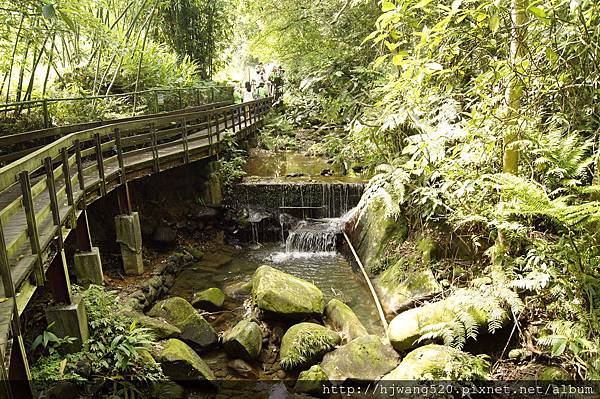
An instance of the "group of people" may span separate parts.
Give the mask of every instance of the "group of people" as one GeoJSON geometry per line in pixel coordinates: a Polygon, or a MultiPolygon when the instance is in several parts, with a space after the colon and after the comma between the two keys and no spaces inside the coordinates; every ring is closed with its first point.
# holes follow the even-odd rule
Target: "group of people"
{"type": "Polygon", "coordinates": [[[273,66],[269,73],[266,73],[264,65],[260,63],[256,66],[255,73],[255,77],[248,81],[246,81],[243,88],[236,86],[234,89],[234,98],[236,103],[248,102],[258,99],[272,96],[277,99],[281,97],[282,94],[284,69],[279,66],[273,66]]]}

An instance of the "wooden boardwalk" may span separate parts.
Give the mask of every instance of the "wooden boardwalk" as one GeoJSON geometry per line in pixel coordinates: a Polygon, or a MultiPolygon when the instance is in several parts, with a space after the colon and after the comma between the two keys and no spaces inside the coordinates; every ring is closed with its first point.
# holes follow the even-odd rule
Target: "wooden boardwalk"
{"type": "Polygon", "coordinates": [[[15,344],[11,340],[21,336],[17,320],[38,286],[45,285],[48,268],[54,258],[61,253],[64,239],[76,226],[77,218],[86,205],[130,180],[182,165],[218,154],[226,132],[233,133],[235,140],[241,140],[257,129],[272,103],[271,99],[263,99],[241,105],[229,105],[208,110],[194,111],[172,115],[157,115],[131,121],[120,122],[69,134],[43,147],[0,169],[0,288],[0,351],[4,359],[15,344]]]}

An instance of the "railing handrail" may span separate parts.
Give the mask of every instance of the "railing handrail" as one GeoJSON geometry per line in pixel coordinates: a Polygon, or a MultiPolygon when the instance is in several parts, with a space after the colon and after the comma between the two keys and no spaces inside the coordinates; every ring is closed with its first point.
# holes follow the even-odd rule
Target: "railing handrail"
{"type": "Polygon", "coordinates": [[[69,148],[74,144],[76,140],[83,141],[89,140],[93,138],[96,133],[105,136],[113,132],[115,128],[126,129],[135,125],[139,126],[140,123],[155,122],[176,122],[191,117],[189,116],[199,117],[216,113],[223,113],[236,108],[248,106],[261,103],[272,100],[271,96],[249,102],[222,107],[209,110],[193,111],[181,114],[161,116],[151,116],[139,120],[131,121],[119,122],[71,133],[64,136],[43,147],[36,150],[20,159],[0,168],[0,191],[4,190],[17,182],[18,174],[23,171],[34,171],[41,167],[45,158],[58,156],[61,148],[69,148]]]}
{"type": "Polygon", "coordinates": [[[224,85],[216,85],[212,86],[190,87],[166,88],[154,88],[133,92],[89,96],[71,97],[61,97],[43,98],[32,100],[22,101],[16,102],[0,103],[0,109],[22,106],[27,105],[39,104],[56,102],[69,101],[92,100],[117,97],[124,97],[154,92],[168,92],[172,91],[175,92],[185,90],[209,90],[216,89],[229,88],[232,86],[224,85]]]}
{"type": "MultiPolygon", "coordinates": [[[[167,111],[154,114],[140,115],[122,118],[87,122],[62,126],[58,126],[40,129],[0,136],[0,147],[10,145],[20,144],[24,142],[36,140],[49,137],[62,135],[61,130],[66,130],[77,129],[78,126],[83,126],[96,124],[101,125],[106,125],[116,123],[119,121],[135,121],[159,115],[183,114],[186,108],[172,111],[167,111]]],[[[221,102],[210,103],[198,106],[188,107],[189,111],[194,111],[199,109],[197,108],[205,108],[217,105],[221,106],[225,106],[231,103],[233,101],[219,101],[221,102]]],[[[65,134],[73,133],[75,131],[70,131],[65,134]]],[[[87,130],[83,128],[80,130],[87,130]]]]}

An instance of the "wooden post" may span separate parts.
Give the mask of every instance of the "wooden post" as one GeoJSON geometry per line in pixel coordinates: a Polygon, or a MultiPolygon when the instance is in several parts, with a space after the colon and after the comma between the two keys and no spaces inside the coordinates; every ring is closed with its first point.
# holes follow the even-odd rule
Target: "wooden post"
{"type": "Polygon", "coordinates": [[[2,278],[2,282],[6,299],[7,298],[15,297],[16,292],[10,271],[10,267],[8,258],[2,224],[0,220],[0,274],[2,278]]]}
{"type": "Polygon", "coordinates": [[[44,126],[45,128],[49,128],[50,126],[50,120],[48,108],[48,104],[47,99],[43,99],[42,104],[43,114],[44,122],[44,126]]]}
{"type": "Polygon", "coordinates": [[[105,175],[103,157],[102,151],[100,134],[96,133],[94,136],[95,142],[95,147],[97,166],[99,175],[100,183],[100,191],[102,196],[106,195],[105,175]]]}
{"type": "Polygon", "coordinates": [[[156,90],[153,90],[153,97],[155,109],[155,113],[159,113],[160,112],[159,109],[158,95],[156,90]]]}
{"type": "MultiPolygon", "coordinates": [[[[59,227],[59,231],[61,225],[60,214],[58,205],[58,201],[56,193],[54,174],[51,157],[45,157],[44,162],[46,173],[46,182],[50,203],[53,220],[54,225],[59,227]]],[[[59,234],[61,241],[62,239],[62,234],[59,234]]]]}
{"type": "Polygon", "coordinates": [[[197,103],[195,104],[198,106],[202,105],[201,104],[200,90],[199,88],[195,88],[196,98],[197,103]]]}
{"type": "Polygon", "coordinates": [[[180,122],[181,126],[182,135],[182,139],[184,154],[184,163],[188,164],[190,160],[189,157],[189,145],[188,141],[187,122],[185,118],[186,117],[182,117],[180,122]]]}
{"type": "Polygon", "coordinates": [[[58,302],[70,305],[72,302],[72,296],[71,285],[68,273],[64,250],[62,247],[55,255],[47,271],[47,276],[50,288],[54,299],[58,302]]]}
{"type": "Polygon", "coordinates": [[[130,198],[130,194],[127,182],[126,182],[121,185],[117,190],[117,195],[118,203],[120,214],[131,215],[132,211],[131,201],[130,198]]]}
{"type": "Polygon", "coordinates": [[[71,174],[69,165],[69,161],[67,149],[64,146],[61,150],[61,157],[63,174],[65,182],[65,189],[67,197],[68,205],[73,206],[74,204],[74,199],[71,178],[71,174]]]}
{"type": "Polygon", "coordinates": [[[125,183],[126,179],[124,162],[122,146],[122,141],[121,132],[119,128],[114,128],[113,130],[115,137],[115,144],[117,152],[117,157],[119,168],[119,179],[121,184],[125,183]]]}
{"type": "Polygon", "coordinates": [[[179,109],[182,109],[183,107],[182,96],[182,92],[181,94],[182,89],[180,87],[178,90],[177,88],[178,97],[179,109]]]}
{"type": "Polygon", "coordinates": [[[209,155],[213,154],[212,153],[212,130],[211,121],[212,111],[208,111],[210,112],[207,115],[207,127],[208,131],[209,149],[209,155]]]}
{"type": "Polygon", "coordinates": [[[28,231],[32,254],[36,256],[36,260],[34,268],[34,272],[35,284],[38,286],[44,286],[44,274],[41,256],[41,251],[34,206],[32,197],[30,180],[28,171],[22,171],[19,175],[22,194],[23,205],[24,207],[27,221],[28,231]]]}
{"type": "Polygon", "coordinates": [[[85,209],[84,209],[79,218],[77,222],[77,225],[75,230],[76,236],[77,247],[79,251],[84,252],[90,252],[92,249],[91,235],[90,235],[87,217],[87,213],[85,209]]]}
{"type": "Polygon", "coordinates": [[[157,146],[157,132],[155,127],[153,123],[150,124],[151,142],[152,149],[153,163],[153,168],[155,173],[156,173],[160,172],[160,168],[159,157],[157,146]]]}
{"type": "Polygon", "coordinates": [[[231,116],[232,128],[234,134],[236,131],[236,122],[235,118],[236,112],[236,108],[233,108],[231,111],[231,116]]]}

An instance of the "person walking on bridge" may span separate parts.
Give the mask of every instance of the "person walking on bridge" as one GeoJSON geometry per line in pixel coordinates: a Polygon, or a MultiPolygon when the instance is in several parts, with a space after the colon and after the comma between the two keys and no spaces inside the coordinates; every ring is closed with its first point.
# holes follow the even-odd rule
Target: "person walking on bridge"
{"type": "MultiPolygon", "coordinates": [[[[248,81],[245,84],[245,88],[243,96],[243,102],[246,103],[254,100],[252,88],[252,84],[248,81]]],[[[247,104],[245,107],[245,113],[246,119],[249,119],[250,115],[250,108],[247,104]]]]}

